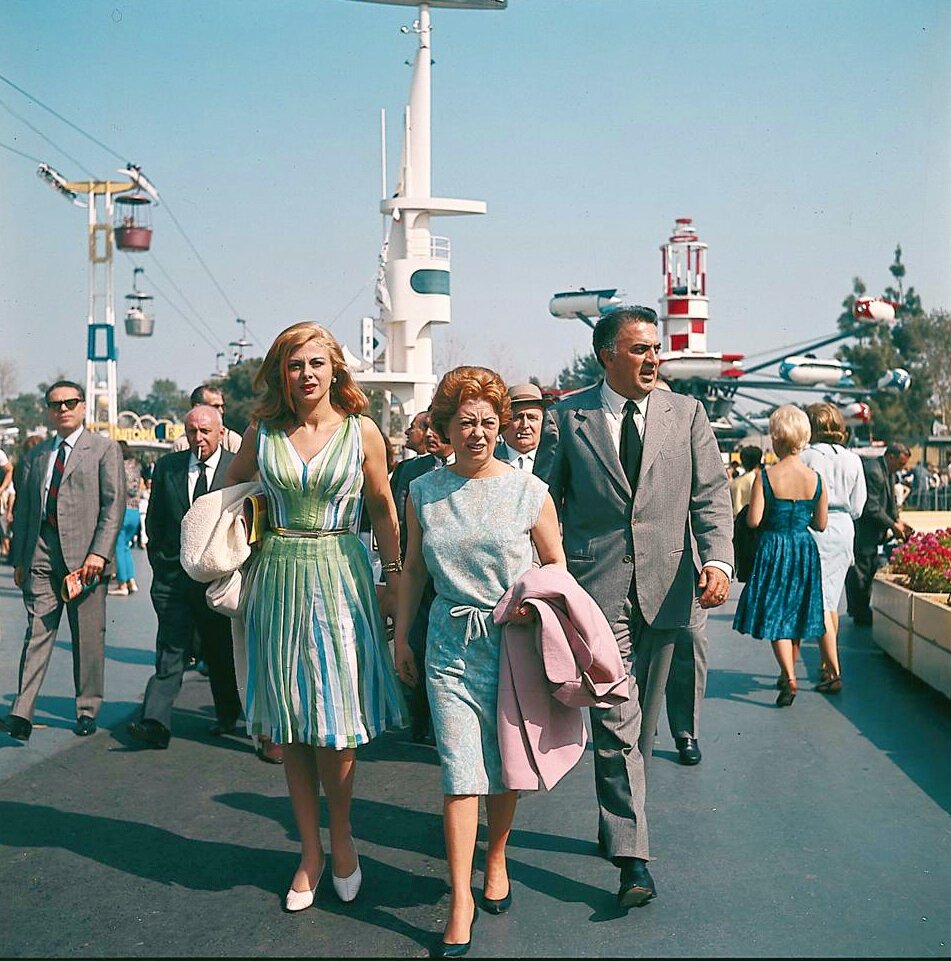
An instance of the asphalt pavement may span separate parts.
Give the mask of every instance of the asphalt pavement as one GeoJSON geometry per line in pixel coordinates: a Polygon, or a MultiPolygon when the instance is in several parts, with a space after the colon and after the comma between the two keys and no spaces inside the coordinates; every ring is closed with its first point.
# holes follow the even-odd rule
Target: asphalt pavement
{"type": "MultiPolygon", "coordinates": [[[[615,908],[616,871],[596,853],[597,814],[590,752],[552,793],[522,797],[510,845],[513,909],[501,918],[481,914],[474,930],[472,957],[948,957],[951,931],[951,708],[949,702],[889,660],[862,631],[845,626],[841,643],[845,689],[836,698],[814,693],[816,647],[806,643],[798,698],[789,710],[774,707],[776,668],[768,645],[731,632],[736,587],[730,603],[710,618],[712,664],[700,738],[704,761],[697,767],[680,767],[668,731],[660,730],[650,773],[648,812],[658,899],[625,915],[615,908]]],[[[423,957],[445,923],[448,898],[442,836],[438,761],[432,749],[411,743],[405,731],[385,735],[360,751],[352,820],[365,880],[359,898],[348,906],[337,901],[325,874],[314,908],[293,916],[281,912],[282,898],[297,863],[295,831],[281,768],[258,761],[247,738],[208,736],[214,716],[208,682],[188,672],[173,719],[173,740],[168,751],[139,750],[124,732],[152,669],[155,621],[147,593],[148,566],[137,550],[139,594],[109,599],[106,702],[95,737],[76,738],[68,633],[65,622],[40,699],[33,736],[26,746],[0,734],[0,955],[8,957],[360,957],[423,957]]],[[[0,713],[10,709],[25,618],[9,566],[0,568],[0,713]]],[[[482,887],[483,827],[473,885],[482,887]]]]}

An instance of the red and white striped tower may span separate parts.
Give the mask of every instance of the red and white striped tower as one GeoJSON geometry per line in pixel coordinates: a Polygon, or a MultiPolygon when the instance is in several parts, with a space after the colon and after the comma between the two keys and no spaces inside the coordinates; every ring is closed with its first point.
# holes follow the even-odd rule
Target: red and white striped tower
{"type": "Polygon", "coordinates": [[[660,300],[661,308],[660,317],[665,344],[660,357],[662,376],[667,380],[712,380],[723,376],[734,377],[741,375],[740,365],[743,355],[735,353],[709,352],[707,346],[706,325],[709,318],[709,299],[707,295],[706,262],[707,244],[699,241],[691,218],[676,219],[672,234],[667,243],[661,246],[664,291],[660,300]]]}
{"type": "Polygon", "coordinates": [[[706,325],[709,315],[709,300],[706,294],[706,258],[707,244],[699,241],[691,218],[682,217],[676,220],[672,234],[667,243],[661,246],[664,281],[664,292],[660,301],[666,351],[685,351],[703,353],[707,352],[706,325]]]}

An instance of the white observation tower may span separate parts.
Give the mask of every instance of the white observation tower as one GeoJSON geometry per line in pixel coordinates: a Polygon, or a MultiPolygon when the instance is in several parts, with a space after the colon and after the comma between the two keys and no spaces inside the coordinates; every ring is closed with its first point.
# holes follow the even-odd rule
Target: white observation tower
{"type": "MultiPolygon", "coordinates": [[[[381,259],[381,271],[377,292],[385,351],[381,370],[356,373],[361,384],[392,392],[402,405],[404,414],[410,417],[429,405],[435,385],[431,333],[432,325],[450,323],[450,239],[431,234],[431,218],[486,213],[486,202],[432,196],[431,167],[431,7],[480,10],[505,8],[507,0],[432,0],[418,4],[418,20],[402,31],[416,33],[419,42],[413,65],[409,100],[404,113],[402,151],[398,181],[392,196],[383,197],[379,210],[390,219],[381,259]]],[[[374,2],[416,6],[412,0],[368,0],[374,2]]],[[[384,193],[388,190],[384,170],[384,193]]]]}

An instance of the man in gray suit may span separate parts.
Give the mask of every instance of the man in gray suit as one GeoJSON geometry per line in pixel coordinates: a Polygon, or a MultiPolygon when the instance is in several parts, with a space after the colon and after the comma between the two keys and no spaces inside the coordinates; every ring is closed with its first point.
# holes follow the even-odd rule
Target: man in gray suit
{"type": "Polygon", "coordinates": [[[622,907],[640,906],[657,895],[648,867],[649,847],[644,804],[646,790],[645,773],[664,694],[676,637],[690,622],[696,604],[705,609],[725,602],[732,573],[732,514],[726,479],[716,441],[702,406],[694,398],[656,390],[660,347],[654,310],[635,306],[608,313],[596,325],[593,341],[595,355],[604,369],[604,381],[557,403],[546,415],[534,472],[547,482],[561,518],[568,569],[599,604],[613,628],[621,653],[631,668],[630,701],[611,709],[591,709],[599,815],[599,840],[603,851],[621,870],[618,898],[622,907]]]}
{"type": "Polygon", "coordinates": [[[84,389],[71,381],[59,381],[48,387],[45,397],[53,436],[35,447],[27,456],[14,511],[13,561],[16,585],[21,587],[28,618],[27,630],[20,662],[18,695],[2,726],[12,736],[25,742],[31,736],[35,702],[45,677],[64,607],[70,624],[77,717],[74,732],[79,736],[93,735],[103,696],[106,595],[116,540],[125,514],[125,474],[119,444],[84,428],[86,410],[84,389]],[[65,576],[80,569],[83,592],[68,604],[60,596],[65,576]]]}

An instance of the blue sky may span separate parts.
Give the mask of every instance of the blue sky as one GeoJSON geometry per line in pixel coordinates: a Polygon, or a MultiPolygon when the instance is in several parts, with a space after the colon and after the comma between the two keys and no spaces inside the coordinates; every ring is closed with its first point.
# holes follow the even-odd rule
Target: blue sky
{"type": "MultiPolygon", "coordinates": [[[[589,341],[586,327],[548,317],[551,293],[575,287],[619,287],[629,301],[655,304],[660,294],[660,246],[678,216],[691,216],[709,249],[710,347],[752,354],[831,331],[855,274],[881,293],[896,243],[926,307],[951,307],[951,9],[946,0],[707,0],[511,0],[504,13],[434,11],[433,193],[488,201],[488,215],[436,222],[453,243],[453,324],[435,334],[437,361],[487,363],[515,381],[534,374],[548,383],[589,341]]],[[[415,11],[343,0],[136,0],[5,0],[0,7],[0,73],[145,170],[224,290],[222,297],[162,207],[155,212],[154,255],[116,258],[117,302],[131,289],[133,266],[145,267],[144,287],[156,294],[156,336],[145,342],[120,336],[119,374],[145,393],[154,377],[170,377],[188,389],[213,369],[216,353],[239,334],[232,305],[264,347],[283,326],[301,319],[317,319],[358,350],[360,317],[373,309],[373,281],[380,241],[379,109],[388,110],[391,189],[415,40],[398,32],[415,11]]],[[[85,217],[35,179],[31,162],[0,148],[0,356],[17,362],[21,390],[61,370],[83,379],[86,300],[85,217]]],[[[0,105],[0,143],[49,162],[70,179],[112,176],[120,162],[0,82],[0,100],[56,143],[54,148],[0,105]]]]}

